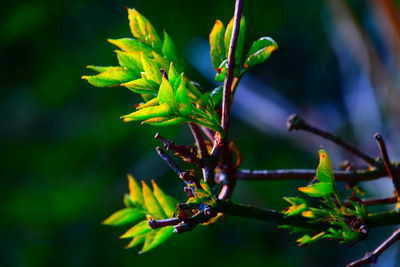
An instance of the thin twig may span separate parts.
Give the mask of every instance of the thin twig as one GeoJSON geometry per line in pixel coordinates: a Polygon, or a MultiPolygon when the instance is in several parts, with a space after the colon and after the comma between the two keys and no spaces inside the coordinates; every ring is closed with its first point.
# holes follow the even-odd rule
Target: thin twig
{"type": "Polygon", "coordinates": [[[391,162],[388,154],[387,151],[384,139],[383,140],[382,136],[378,133],[374,135],[374,136],[379,146],[382,157],[384,164],[386,170],[389,176],[392,178],[394,186],[396,189],[399,194],[400,192],[400,179],[397,173],[393,170],[391,162]]]}
{"type": "Polygon", "coordinates": [[[203,126],[200,126],[200,128],[207,137],[209,140],[209,141],[213,143],[215,139],[214,136],[215,134],[209,129],[203,126]]]}
{"type": "MultiPolygon", "coordinates": [[[[398,198],[396,197],[389,197],[387,198],[376,198],[362,199],[362,203],[367,206],[375,205],[388,204],[393,204],[398,202],[398,198]]],[[[352,204],[346,201],[344,202],[345,206],[352,206],[352,204]]]]}
{"type": "Polygon", "coordinates": [[[207,148],[199,127],[195,124],[189,122],[189,126],[191,130],[193,136],[196,142],[201,158],[204,163],[204,167],[202,169],[203,177],[204,181],[206,181],[211,187],[214,183],[214,178],[211,172],[210,167],[209,152],[208,154],[207,148]]]}
{"type": "Polygon", "coordinates": [[[296,130],[303,130],[314,134],[331,141],[340,146],[344,148],[354,155],[362,159],[367,163],[372,166],[376,166],[376,161],[371,157],[360,151],[360,150],[344,141],[344,140],[328,132],[319,129],[309,124],[296,114],[292,114],[294,115],[289,116],[287,120],[287,127],[289,131],[296,130]]]}
{"type": "Polygon", "coordinates": [[[189,146],[175,144],[174,142],[163,137],[158,133],[154,136],[154,137],[162,142],[166,150],[172,150],[176,152],[179,155],[188,161],[196,165],[197,167],[202,168],[204,165],[203,161],[196,156],[191,150],[189,146]]]}
{"type": "Polygon", "coordinates": [[[159,147],[156,147],[156,150],[158,154],[167,164],[178,176],[181,176],[182,172],[181,170],[173,160],[166,154],[164,150],[159,147]]]}
{"type": "Polygon", "coordinates": [[[391,246],[396,242],[400,240],[400,227],[399,229],[392,233],[392,235],[381,244],[371,253],[367,253],[367,255],[366,256],[347,265],[346,267],[358,267],[367,264],[375,264],[379,256],[391,246]]]}
{"type": "MultiPolygon", "coordinates": [[[[234,175],[237,180],[261,181],[270,180],[312,180],[315,175],[315,170],[311,169],[299,169],[277,170],[254,170],[238,169],[234,175]]],[[[349,183],[350,185],[354,185],[359,182],[379,179],[387,176],[386,171],[379,169],[373,170],[346,171],[335,171],[334,174],[335,180],[349,183]]],[[[396,168],[396,172],[399,172],[398,168],[396,168]]]]}
{"type": "Polygon", "coordinates": [[[228,54],[226,77],[224,83],[223,91],[222,110],[221,126],[225,134],[224,138],[225,142],[227,140],[227,136],[229,125],[229,120],[231,107],[232,97],[232,84],[234,79],[235,61],[235,55],[237,43],[238,38],[240,29],[240,23],[242,15],[242,10],[243,0],[236,0],[235,4],[234,19],[233,27],[232,32],[228,54]]]}

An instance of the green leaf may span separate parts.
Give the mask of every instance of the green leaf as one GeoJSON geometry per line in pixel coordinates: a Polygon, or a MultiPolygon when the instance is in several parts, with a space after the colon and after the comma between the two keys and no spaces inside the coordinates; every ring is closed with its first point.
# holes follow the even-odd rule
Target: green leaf
{"type": "Polygon", "coordinates": [[[107,39],[109,40],[107,41],[116,46],[122,50],[126,52],[142,52],[146,54],[146,55],[150,55],[152,51],[151,47],[143,43],[137,39],[129,38],[122,38],[120,39],[107,39]]]}
{"type": "Polygon", "coordinates": [[[173,227],[165,227],[149,232],[153,234],[151,235],[147,234],[146,239],[144,245],[142,249],[139,253],[140,254],[148,251],[158,246],[168,239],[168,238],[172,236],[173,232],[173,227]]]}
{"type": "Polygon", "coordinates": [[[227,60],[224,60],[218,68],[216,69],[217,73],[215,77],[215,80],[218,82],[223,82],[225,78],[227,70],[226,63],[227,65],[227,60]]]}
{"type": "Polygon", "coordinates": [[[334,176],[333,171],[332,164],[330,160],[326,151],[321,149],[319,152],[319,156],[320,162],[317,169],[316,174],[317,179],[322,182],[331,183],[335,182],[334,181],[334,176]]]}
{"type": "Polygon", "coordinates": [[[123,121],[127,122],[136,120],[140,120],[152,118],[157,117],[167,117],[171,115],[172,111],[170,107],[167,103],[164,103],[156,106],[152,106],[140,109],[134,112],[127,115],[122,116],[123,121]]]}
{"type": "Polygon", "coordinates": [[[177,79],[180,77],[180,74],[176,68],[175,69],[176,64],[173,62],[171,62],[169,68],[168,75],[168,79],[173,87],[174,89],[175,87],[174,85],[176,80],[177,79]]]}
{"type": "Polygon", "coordinates": [[[301,198],[293,197],[284,197],[283,199],[293,205],[289,207],[284,211],[285,216],[290,217],[288,216],[293,216],[297,215],[301,213],[307,209],[307,204],[305,200],[301,198]]]}
{"type": "Polygon", "coordinates": [[[222,101],[223,93],[223,86],[219,86],[214,89],[213,90],[210,95],[211,99],[212,99],[213,105],[217,105],[218,104],[222,101]]]}
{"type": "Polygon", "coordinates": [[[128,174],[127,177],[128,177],[129,193],[130,196],[133,202],[137,203],[142,207],[144,207],[144,200],[142,191],[138,183],[131,174],[128,174]]]}
{"type": "Polygon", "coordinates": [[[212,63],[215,69],[217,69],[225,58],[224,35],[225,31],[225,27],[223,23],[219,20],[216,20],[216,21],[212,29],[209,38],[210,48],[210,53],[212,61],[212,63]]]}
{"type": "Polygon", "coordinates": [[[147,220],[143,220],[135,225],[122,235],[121,234],[120,238],[130,238],[144,234],[152,230],[149,226],[147,220]]]}
{"type": "Polygon", "coordinates": [[[164,193],[154,180],[152,180],[153,192],[157,200],[160,204],[164,212],[167,216],[168,217],[172,217],[176,210],[176,206],[178,202],[173,198],[164,193]]]}
{"type": "Polygon", "coordinates": [[[188,95],[188,91],[185,85],[185,83],[183,79],[181,79],[181,82],[176,92],[175,98],[176,102],[178,105],[178,109],[180,113],[184,116],[186,116],[192,113],[192,107],[189,96],[188,95]]]}
{"type": "Polygon", "coordinates": [[[155,126],[166,126],[179,124],[187,121],[184,118],[180,117],[156,117],[158,118],[153,118],[143,121],[143,123],[146,123],[155,126]]]}
{"type": "Polygon", "coordinates": [[[141,56],[139,52],[124,52],[117,50],[116,50],[118,61],[120,65],[120,66],[125,67],[133,72],[139,77],[140,73],[143,69],[142,63],[141,60],[141,56]]]}
{"type": "MultiPolygon", "coordinates": [[[[121,67],[107,67],[107,70],[101,69],[97,66],[97,70],[103,70],[103,72],[93,76],[82,76],[82,79],[86,79],[89,83],[93,85],[93,86],[100,87],[118,86],[121,84],[137,78],[139,77],[136,75],[131,71],[125,68],[121,67]]],[[[90,66],[91,69],[94,66],[90,66]]]]}
{"type": "MultiPolygon", "coordinates": [[[[243,50],[244,46],[245,38],[246,25],[245,18],[242,16],[240,24],[239,33],[236,48],[235,57],[236,63],[239,67],[241,65],[242,59],[243,50]]],[[[228,58],[229,48],[231,40],[234,21],[233,17],[227,26],[224,37],[224,42],[226,54],[226,58],[228,58]]]]}
{"type": "Polygon", "coordinates": [[[140,78],[142,79],[137,79],[126,83],[120,84],[123,86],[136,93],[141,94],[150,94],[157,93],[159,86],[157,83],[151,80],[140,78]]]}
{"type": "Polygon", "coordinates": [[[142,187],[144,199],[145,204],[150,216],[154,219],[164,219],[168,217],[166,215],[160,206],[159,202],[158,202],[149,186],[143,181],[142,182],[142,187]]]}
{"type": "Polygon", "coordinates": [[[143,67],[143,69],[145,73],[145,77],[149,80],[151,80],[159,84],[161,83],[161,79],[162,75],[160,71],[160,69],[154,61],[147,57],[142,53],[141,54],[141,60],[143,67]]]}
{"type": "Polygon", "coordinates": [[[244,68],[248,69],[258,64],[262,63],[269,58],[272,53],[273,52],[278,49],[278,45],[277,44],[272,38],[268,37],[261,37],[261,38],[254,42],[253,43],[248,53],[247,58],[244,64],[244,68]]]}
{"type": "Polygon", "coordinates": [[[166,72],[168,70],[169,64],[166,59],[157,53],[153,51],[152,52],[153,61],[159,68],[159,69],[163,68],[166,72]]]}
{"type": "Polygon", "coordinates": [[[156,31],[149,21],[135,9],[131,9],[127,8],[128,13],[129,25],[133,36],[138,39],[144,43],[149,45],[159,52],[161,52],[162,42],[156,31]]]}
{"type": "Polygon", "coordinates": [[[86,68],[91,69],[99,73],[100,73],[104,72],[110,68],[112,68],[112,66],[97,66],[89,65],[87,66],[86,67],[86,68]]]}
{"type": "Polygon", "coordinates": [[[174,107],[176,103],[173,89],[169,81],[164,77],[162,77],[162,81],[159,90],[158,95],[158,99],[161,104],[167,103],[170,107],[174,107]]]}
{"type": "Polygon", "coordinates": [[[322,182],[318,182],[306,187],[301,187],[297,189],[311,197],[321,197],[326,196],[332,193],[333,193],[333,187],[331,183],[322,182]]]}
{"type": "Polygon", "coordinates": [[[174,62],[178,64],[180,63],[180,60],[177,53],[176,48],[172,40],[166,32],[164,30],[164,40],[162,48],[162,53],[167,60],[171,62],[174,62]]]}
{"type": "Polygon", "coordinates": [[[320,233],[311,237],[309,235],[305,235],[297,240],[297,241],[299,244],[299,246],[308,245],[313,243],[323,238],[325,234],[325,232],[320,232],[320,233]]]}
{"type": "Polygon", "coordinates": [[[143,218],[145,214],[143,209],[138,209],[130,208],[126,208],[118,211],[114,213],[102,222],[103,224],[110,225],[122,225],[128,223],[130,223],[136,221],[141,218],[143,218]]]}
{"type": "Polygon", "coordinates": [[[146,234],[142,234],[144,235],[137,236],[136,235],[126,247],[125,245],[125,249],[131,248],[144,242],[146,237],[146,234]]]}

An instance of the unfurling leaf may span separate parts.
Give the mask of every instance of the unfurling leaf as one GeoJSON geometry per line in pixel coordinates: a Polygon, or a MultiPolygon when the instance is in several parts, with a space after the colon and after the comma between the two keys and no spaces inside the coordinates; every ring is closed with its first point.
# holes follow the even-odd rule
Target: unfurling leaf
{"type": "Polygon", "coordinates": [[[121,118],[125,121],[144,120],[156,117],[167,117],[171,115],[172,111],[170,107],[167,103],[165,103],[156,106],[152,106],[140,109],[130,114],[122,116],[121,118]]]}
{"type": "Polygon", "coordinates": [[[145,205],[149,213],[149,215],[153,217],[153,219],[163,219],[167,218],[166,214],[165,214],[160,205],[149,186],[143,181],[142,182],[142,186],[143,194],[145,205]]]}
{"type": "Polygon", "coordinates": [[[167,60],[171,62],[176,62],[174,63],[180,64],[180,60],[177,53],[176,48],[172,40],[166,32],[164,30],[164,40],[162,48],[162,53],[167,60]]]}
{"type": "Polygon", "coordinates": [[[176,210],[177,201],[174,199],[170,197],[162,191],[160,187],[158,186],[154,180],[150,181],[152,182],[153,190],[154,194],[167,217],[172,217],[176,210]]]}
{"type": "Polygon", "coordinates": [[[124,83],[135,79],[139,77],[133,73],[133,72],[123,67],[109,67],[99,68],[101,67],[88,66],[88,68],[99,70],[102,70],[102,72],[96,75],[90,76],[82,76],[82,80],[83,79],[89,80],[87,81],[94,86],[101,87],[118,86],[124,83]]]}
{"type": "Polygon", "coordinates": [[[144,74],[146,78],[146,79],[151,80],[159,84],[161,83],[161,74],[159,66],[152,60],[144,55],[145,54],[141,53],[141,61],[143,66],[144,74]]]}
{"type": "Polygon", "coordinates": [[[311,237],[309,235],[305,235],[297,240],[297,242],[299,243],[299,247],[300,246],[311,244],[319,240],[324,237],[325,233],[326,232],[320,232],[320,233],[311,237]]]}
{"type": "Polygon", "coordinates": [[[284,197],[284,201],[285,200],[291,204],[293,205],[289,207],[284,211],[285,216],[288,216],[286,217],[297,215],[301,213],[307,209],[307,204],[305,200],[301,198],[293,197],[284,197]]]}
{"type": "Polygon", "coordinates": [[[223,23],[219,20],[217,20],[214,25],[212,29],[209,37],[210,49],[210,53],[212,61],[212,63],[215,69],[216,69],[220,66],[222,62],[226,57],[225,53],[224,40],[225,27],[223,23]]]}
{"type": "Polygon", "coordinates": [[[130,173],[129,175],[128,173],[128,180],[129,190],[129,194],[133,202],[136,203],[142,207],[144,207],[144,202],[142,190],[137,182],[130,173]]]}
{"type": "Polygon", "coordinates": [[[173,227],[163,227],[165,228],[160,228],[156,230],[150,232],[146,237],[146,239],[143,247],[139,254],[141,254],[150,250],[153,249],[161,244],[173,234],[173,227]]]}
{"type": "Polygon", "coordinates": [[[272,53],[273,52],[278,49],[278,45],[277,44],[272,38],[268,37],[262,37],[253,43],[248,53],[247,58],[244,64],[244,68],[248,69],[258,64],[262,63],[269,58],[272,53]]]}
{"type": "Polygon", "coordinates": [[[160,53],[162,46],[162,42],[156,31],[149,21],[135,9],[131,9],[127,9],[128,13],[129,25],[133,36],[138,39],[144,43],[149,45],[160,53]]]}
{"type": "Polygon", "coordinates": [[[148,222],[147,220],[143,220],[131,228],[121,236],[119,237],[122,238],[130,238],[144,234],[152,230],[149,226],[148,222]]]}
{"type": "Polygon", "coordinates": [[[329,183],[333,183],[334,181],[334,176],[333,171],[332,164],[330,160],[326,151],[321,149],[319,152],[319,159],[320,161],[316,172],[316,176],[319,181],[329,183]]]}
{"type": "Polygon", "coordinates": [[[145,215],[144,210],[139,208],[138,209],[130,208],[125,208],[114,213],[102,222],[103,224],[110,225],[114,225],[116,226],[134,222],[141,218],[145,215]]]}
{"type": "Polygon", "coordinates": [[[158,99],[161,105],[162,104],[166,103],[167,104],[172,108],[173,106],[174,108],[176,103],[175,100],[174,91],[169,81],[164,77],[162,77],[162,80],[158,94],[158,99]]]}
{"type": "Polygon", "coordinates": [[[116,50],[118,61],[120,66],[125,67],[133,72],[138,76],[140,76],[140,72],[143,71],[143,68],[141,60],[141,56],[139,52],[124,52],[117,50],[116,50]]]}
{"type": "Polygon", "coordinates": [[[108,43],[109,42],[114,45],[121,49],[122,51],[129,52],[140,52],[138,51],[145,53],[146,55],[150,55],[152,51],[151,47],[143,43],[137,39],[129,38],[123,38],[119,39],[108,39],[108,43]]]}
{"type": "Polygon", "coordinates": [[[333,193],[333,187],[332,183],[322,182],[318,182],[306,187],[299,187],[298,190],[306,194],[311,197],[323,197],[333,193]]]}
{"type": "Polygon", "coordinates": [[[136,93],[141,94],[150,94],[157,93],[157,91],[159,87],[157,83],[151,80],[140,78],[142,79],[137,79],[126,83],[120,84],[123,86],[127,88],[136,93]]]}

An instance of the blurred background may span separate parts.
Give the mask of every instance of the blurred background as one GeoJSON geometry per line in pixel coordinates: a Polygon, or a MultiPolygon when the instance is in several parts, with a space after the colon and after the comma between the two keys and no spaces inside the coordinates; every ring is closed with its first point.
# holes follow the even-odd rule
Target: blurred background
{"type": "MultiPolygon", "coordinates": [[[[180,265],[203,266],[225,265],[238,266],[339,266],[360,257],[383,241],[392,229],[377,229],[371,232],[369,240],[351,247],[326,240],[305,248],[298,248],[295,241],[298,237],[269,224],[232,217],[222,224],[198,228],[193,232],[175,236],[157,249],[143,255],[137,255],[138,248],[124,250],[127,241],[118,238],[128,227],[105,227],[100,222],[122,206],[123,193],[128,192],[126,174],[131,173],[138,179],[155,179],[166,192],[183,201],[182,184],[157,156],[154,149],[158,143],[152,138],[157,131],[179,143],[192,143],[186,126],[160,128],[120,122],[119,116],[129,113],[139,98],[124,88],[94,88],[79,77],[90,72],[84,65],[117,65],[114,47],[106,42],[107,38],[131,37],[124,6],[136,8],[149,19],[159,32],[166,29],[189,64],[188,76],[210,89],[215,86],[209,53],[208,35],[216,18],[227,23],[233,14],[234,1],[79,0],[69,1],[21,1],[3,2],[0,20],[0,52],[2,60],[0,102],[0,146],[1,152],[0,183],[0,266],[163,266],[180,265]]],[[[318,165],[317,152],[321,145],[328,150],[336,167],[345,159],[360,163],[345,151],[317,137],[301,132],[287,133],[285,126],[286,117],[295,111],[314,125],[338,134],[374,157],[379,153],[372,135],[378,131],[384,134],[392,160],[400,160],[400,146],[400,0],[306,0],[300,1],[282,0],[278,1],[245,1],[244,11],[247,21],[247,45],[261,36],[270,36],[278,42],[279,50],[264,64],[254,69],[242,82],[235,97],[231,134],[243,156],[242,168],[265,169],[294,168],[314,168],[318,165]]],[[[297,195],[297,187],[306,182],[277,181],[273,182],[239,182],[233,197],[235,201],[281,210],[285,205],[282,196],[297,195]]],[[[362,184],[370,196],[389,196],[393,189],[389,180],[381,180],[362,184]]],[[[377,266],[399,266],[399,250],[394,246],[381,257],[377,266]]]]}

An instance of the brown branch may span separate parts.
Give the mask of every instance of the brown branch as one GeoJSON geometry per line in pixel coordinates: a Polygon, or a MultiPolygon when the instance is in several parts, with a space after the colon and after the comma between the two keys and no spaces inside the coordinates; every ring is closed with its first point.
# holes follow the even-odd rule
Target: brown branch
{"type": "Polygon", "coordinates": [[[196,165],[197,167],[202,168],[204,165],[203,161],[196,156],[192,150],[190,146],[180,145],[175,144],[172,140],[168,140],[160,135],[158,132],[154,137],[162,142],[165,149],[174,151],[179,155],[188,161],[196,165]]]}
{"type": "Polygon", "coordinates": [[[179,176],[181,176],[183,172],[181,170],[173,160],[166,154],[164,150],[163,151],[160,147],[156,147],[157,154],[161,157],[174,172],[179,176]]]}
{"type": "Polygon", "coordinates": [[[384,139],[383,140],[382,136],[378,133],[374,135],[374,136],[379,146],[385,168],[388,174],[392,179],[394,186],[395,187],[397,192],[400,193],[400,179],[397,173],[393,170],[391,162],[388,154],[387,151],[384,139]]]}
{"type": "Polygon", "coordinates": [[[309,124],[296,114],[292,114],[294,115],[289,116],[287,120],[287,127],[289,131],[296,130],[303,130],[314,134],[331,141],[340,146],[344,148],[351,153],[356,156],[362,159],[367,163],[372,166],[376,166],[376,161],[371,157],[360,151],[360,150],[344,141],[344,140],[328,132],[319,129],[309,124]]]}
{"type": "MultiPolygon", "coordinates": [[[[377,198],[361,199],[363,204],[367,206],[374,205],[389,204],[393,204],[398,202],[398,199],[395,195],[394,197],[382,198],[377,198]]],[[[346,201],[344,202],[345,206],[352,206],[352,204],[346,201]]]]}
{"type": "MultiPolygon", "coordinates": [[[[261,181],[270,180],[311,180],[315,175],[315,170],[311,169],[300,169],[278,170],[254,170],[238,169],[234,175],[237,180],[261,181]]],[[[359,182],[374,180],[387,176],[386,171],[378,169],[372,170],[345,171],[335,171],[334,176],[336,181],[346,182],[353,185],[359,182]]],[[[396,166],[396,172],[399,172],[399,170],[396,166]]]]}
{"type": "Polygon", "coordinates": [[[237,43],[238,38],[240,29],[240,23],[242,15],[242,11],[243,1],[241,0],[236,0],[235,4],[234,19],[233,27],[232,32],[228,54],[226,77],[224,83],[223,91],[222,110],[221,126],[225,134],[223,138],[226,144],[228,130],[229,126],[229,120],[231,107],[232,97],[232,86],[234,78],[235,62],[235,55],[237,43]]]}
{"type": "Polygon", "coordinates": [[[392,235],[381,244],[371,253],[367,253],[367,255],[366,256],[347,265],[346,267],[358,267],[367,264],[375,264],[379,256],[391,246],[396,242],[400,240],[400,227],[399,229],[392,233],[392,235]]]}

